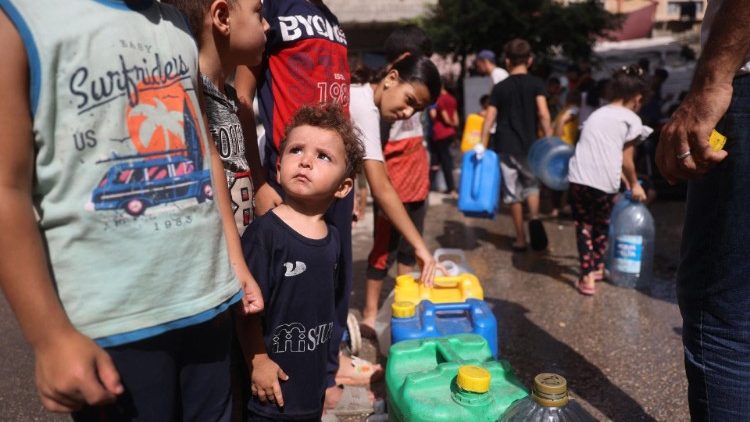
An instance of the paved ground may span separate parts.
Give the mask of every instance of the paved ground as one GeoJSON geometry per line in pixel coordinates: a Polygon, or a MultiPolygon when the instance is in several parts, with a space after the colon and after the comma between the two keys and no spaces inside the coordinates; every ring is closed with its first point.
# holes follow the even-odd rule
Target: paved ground
{"type": "MultiPolygon", "coordinates": [[[[424,234],[430,247],[457,247],[465,250],[469,262],[482,282],[487,300],[499,319],[501,357],[510,361],[520,378],[528,385],[536,373],[550,371],[561,373],[567,378],[574,394],[597,419],[620,421],[661,420],[687,420],[686,382],[683,371],[680,336],[681,320],[675,301],[673,277],[677,262],[683,203],[679,202],[658,202],[651,207],[657,226],[656,265],[657,278],[647,291],[621,289],[606,283],[598,284],[599,293],[592,298],[582,296],[571,286],[577,275],[575,245],[572,222],[564,219],[544,221],[552,245],[548,253],[515,254],[510,251],[513,229],[506,212],[493,221],[465,218],[456,211],[454,202],[440,195],[433,195],[424,234]]],[[[21,336],[6,303],[0,298],[0,404],[0,421],[56,421],[64,418],[45,415],[38,403],[32,381],[33,367],[32,355],[21,336]]],[[[355,229],[355,291],[352,301],[353,309],[361,308],[366,257],[372,242],[370,225],[364,224],[355,229]]],[[[369,344],[364,355],[374,359],[374,348],[369,344]]],[[[382,385],[373,385],[376,394],[382,393],[382,385]]],[[[386,292],[392,288],[392,281],[386,281],[386,292]]]]}

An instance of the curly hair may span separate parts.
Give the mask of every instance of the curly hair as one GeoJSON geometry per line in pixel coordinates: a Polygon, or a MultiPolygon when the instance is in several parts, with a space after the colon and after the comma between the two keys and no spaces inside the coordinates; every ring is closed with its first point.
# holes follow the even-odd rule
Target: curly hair
{"type": "Polygon", "coordinates": [[[346,176],[354,178],[361,168],[365,152],[360,132],[352,123],[349,117],[347,117],[338,103],[321,103],[314,105],[305,105],[299,108],[293,116],[290,123],[286,128],[284,136],[279,148],[283,155],[289,136],[293,129],[305,125],[330,130],[338,134],[343,142],[346,155],[346,176]]]}

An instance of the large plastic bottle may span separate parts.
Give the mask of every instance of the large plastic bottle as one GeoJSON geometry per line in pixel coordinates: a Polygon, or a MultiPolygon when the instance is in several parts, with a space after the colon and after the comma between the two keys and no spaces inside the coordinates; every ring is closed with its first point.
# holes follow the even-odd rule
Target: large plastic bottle
{"type": "Polygon", "coordinates": [[[613,213],[610,223],[609,232],[609,253],[610,261],[608,266],[612,283],[618,286],[632,288],[643,288],[648,286],[653,274],[654,243],[655,231],[653,218],[645,205],[627,195],[620,200],[625,202],[613,213]]]}
{"type": "Polygon", "coordinates": [[[531,396],[518,400],[511,405],[500,419],[499,422],[587,422],[596,420],[577,403],[569,398],[566,379],[560,375],[548,373],[542,373],[535,377],[531,396]]]}
{"type": "Polygon", "coordinates": [[[569,185],[567,180],[568,172],[568,163],[574,152],[574,148],[557,137],[546,137],[535,141],[529,149],[528,158],[529,167],[536,177],[545,185],[551,189],[561,191],[567,190],[569,185]]]}

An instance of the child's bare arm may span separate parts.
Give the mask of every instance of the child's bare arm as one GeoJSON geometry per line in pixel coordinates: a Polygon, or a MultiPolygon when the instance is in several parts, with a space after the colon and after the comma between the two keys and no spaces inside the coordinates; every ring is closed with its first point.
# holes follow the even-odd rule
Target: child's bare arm
{"type": "Polygon", "coordinates": [[[490,134],[491,130],[496,120],[497,116],[497,108],[491,105],[486,109],[486,116],[485,116],[482,128],[481,135],[482,144],[485,146],[489,146],[490,134]]]}
{"type": "Polygon", "coordinates": [[[239,116],[243,131],[246,154],[255,187],[255,215],[262,215],[283,202],[276,190],[266,183],[266,172],[261,163],[257,139],[256,124],[253,108],[253,101],[256,91],[258,68],[250,69],[245,66],[239,66],[236,71],[235,80],[235,87],[239,101],[239,116]]]}
{"type": "Polygon", "coordinates": [[[270,401],[275,402],[278,406],[283,407],[284,402],[279,380],[285,381],[289,379],[288,375],[268,356],[265,348],[260,320],[259,316],[255,315],[245,316],[240,315],[235,319],[238,338],[248,367],[251,368],[251,393],[264,403],[270,401]]]}
{"type": "Polygon", "coordinates": [[[48,269],[40,233],[35,219],[31,197],[34,159],[29,97],[28,61],[20,37],[6,15],[0,11],[0,49],[3,53],[3,63],[0,67],[0,89],[7,100],[0,102],[0,198],[0,249],[5,254],[0,263],[0,284],[18,320],[25,337],[33,347],[36,361],[36,384],[42,403],[47,410],[58,412],[68,412],[78,409],[85,404],[99,404],[111,401],[123,391],[118,374],[107,353],[88,338],[79,333],[69,321],[56,295],[48,269]]]}
{"type": "Polygon", "coordinates": [[[226,239],[229,258],[232,268],[242,287],[244,293],[242,301],[244,313],[256,313],[262,311],[264,306],[261,292],[256,282],[245,263],[238,232],[231,207],[231,200],[223,166],[211,134],[208,130],[208,120],[205,110],[202,86],[197,92],[201,106],[202,116],[206,130],[204,134],[209,140],[209,152],[211,163],[211,173],[215,191],[215,201],[219,210],[224,233],[226,239]]]}
{"type": "Polygon", "coordinates": [[[537,111],[539,123],[545,137],[552,136],[553,132],[551,124],[551,119],[549,110],[546,98],[542,95],[536,96],[536,101],[537,111]]]}
{"type": "Polygon", "coordinates": [[[421,235],[411,220],[398,195],[391,183],[386,171],[385,165],[382,161],[374,160],[364,160],[364,170],[374,199],[395,227],[414,248],[416,256],[421,266],[421,281],[430,286],[434,283],[435,269],[443,267],[436,267],[436,262],[427,247],[421,235]]]}
{"type": "Polygon", "coordinates": [[[646,197],[646,193],[642,188],[638,180],[634,159],[635,151],[635,141],[632,141],[625,144],[623,151],[623,157],[622,172],[630,187],[632,198],[638,201],[645,201],[646,197]]]}

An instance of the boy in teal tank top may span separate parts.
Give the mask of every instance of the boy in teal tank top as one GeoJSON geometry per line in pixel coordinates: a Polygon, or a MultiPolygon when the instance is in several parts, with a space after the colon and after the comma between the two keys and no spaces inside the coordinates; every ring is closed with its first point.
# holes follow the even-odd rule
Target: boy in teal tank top
{"type": "Polygon", "coordinates": [[[75,412],[75,420],[229,420],[229,350],[232,328],[226,309],[241,300],[246,314],[264,308],[261,295],[243,260],[221,163],[201,112],[197,52],[183,16],[171,7],[152,0],[34,0],[0,0],[0,49],[6,56],[0,71],[0,89],[8,95],[0,105],[0,194],[4,197],[0,212],[0,248],[6,255],[0,263],[0,283],[36,356],[36,382],[43,405],[54,412],[75,412]]]}

